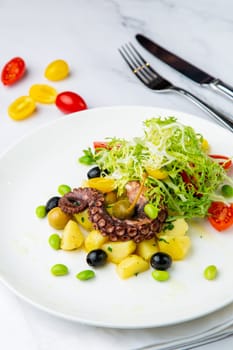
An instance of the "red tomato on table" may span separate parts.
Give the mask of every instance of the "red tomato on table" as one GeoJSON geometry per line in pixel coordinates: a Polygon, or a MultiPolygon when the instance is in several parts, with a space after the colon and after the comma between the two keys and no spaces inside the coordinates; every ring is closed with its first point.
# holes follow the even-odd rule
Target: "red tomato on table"
{"type": "Polygon", "coordinates": [[[86,103],[81,96],[74,92],[69,91],[65,91],[57,95],[55,103],[59,110],[60,109],[63,113],[67,113],[66,114],[75,112],[87,109],[87,105],[86,103]]]}
{"type": "Polygon", "coordinates": [[[208,218],[209,221],[214,228],[219,231],[222,231],[228,228],[233,225],[233,203],[232,203],[228,205],[222,202],[212,202],[212,203],[208,211],[210,215],[208,218]]]}
{"type": "Polygon", "coordinates": [[[23,59],[19,57],[14,57],[16,58],[12,58],[9,62],[8,61],[5,65],[2,70],[1,75],[1,80],[4,85],[11,85],[15,83],[21,79],[25,73],[26,69],[26,67],[25,63],[23,59]]]}

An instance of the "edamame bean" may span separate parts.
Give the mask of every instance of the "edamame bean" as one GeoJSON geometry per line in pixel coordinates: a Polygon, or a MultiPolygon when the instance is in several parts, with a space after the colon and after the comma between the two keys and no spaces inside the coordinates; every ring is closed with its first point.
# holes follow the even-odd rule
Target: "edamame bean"
{"type": "Polygon", "coordinates": [[[41,205],[37,207],[35,211],[38,218],[44,218],[46,215],[47,214],[46,210],[46,206],[45,205],[41,205]]]}
{"type": "Polygon", "coordinates": [[[229,185],[226,184],[222,186],[221,191],[223,196],[227,198],[233,197],[233,187],[229,185]]]}
{"type": "Polygon", "coordinates": [[[152,220],[156,218],[158,214],[158,210],[153,204],[149,203],[147,203],[144,208],[144,211],[147,216],[151,219],[152,219],[152,220]]]}
{"type": "Polygon", "coordinates": [[[52,266],[50,272],[51,270],[51,273],[55,276],[63,276],[68,274],[69,272],[68,267],[63,264],[56,264],[52,266]]]}
{"type": "Polygon", "coordinates": [[[71,192],[71,187],[65,184],[61,184],[58,188],[58,190],[59,194],[64,195],[70,192],[71,192]]]}
{"type": "Polygon", "coordinates": [[[152,277],[156,280],[161,282],[164,281],[168,280],[170,277],[170,275],[168,271],[164,270],[155,270],[153,271],[152,272],[152,277]]]}
{"type": "Polygon", "coordinates": [[[214,265],[211,265],[207,266],[204,270],[203,274],[205,278],[205,279],[209,280],[213,280],[217,277],[218,271],[216,266],[214,265]]]}
{"type": "Polygon", "coordinates": [[[80,272],[76,275],[76,279],[77,277],[78,279],[83,281],[91,279],[95,277],[95,272],[91,270],[84,270],[80,272]]]}
{"type": "Polygon", "coordinates": [[[51,247],[55,250],[61,249],[60,248],[61,239],[59,235],[55,233],[55,234],[50,235],[49,240],[48,240],[51,247]]]}

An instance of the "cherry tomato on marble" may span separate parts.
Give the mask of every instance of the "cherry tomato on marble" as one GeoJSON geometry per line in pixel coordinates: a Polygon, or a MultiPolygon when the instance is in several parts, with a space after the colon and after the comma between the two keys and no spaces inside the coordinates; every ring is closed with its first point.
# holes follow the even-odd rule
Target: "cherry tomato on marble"
{"type": "Polygon", "coordinates": [[[228,229],[229,227],[233,225],[233,203],[229,204],[226,204],[222,202],[212,202],[212,203],[208,211],[209,215],[208,219],[211,224],[216,230],[221,231],[228,229]]]}
{"type": "Polygon", "coordinates": [[[33,112],[35,111],[36,107],[35,101],[29,96],[22,96],[18,98],[13,102],[12,102],[8,108],[8,113],[11,118],[18,121],[21,120],[25,119],[32,115],[33,112]]]}
{"type": "Polygon", "coordinates": [[[81,96],[76,93],[70,91],[66,91],[57,95],[55,103],[58,108],[59,109],[64,113],[66,114],[75,112],[87,109],[87,105],[86,103],[81,96]]]}
{"type": "Polygon", "coordinates": [[[69,74],[69,67],[66,61],[65,61],[61,59],[57,59],[59,60],[55,60],[50,63],[49,64],[46,68],[44,74],[47,79],[53,81],[57,81],[65,79],[69,74]]]}
{"type": "Polygon", "coordinates": [[[48,85],[44,84],[35,84],[31,86],[29,90],[29,95],[36,101],[41,103],[48,104],[54,103],[56,99],[57,93],[56,89],[48,85]]]}
{"type": "Polygon", "coordinates": [[[15,83],[21,79],[25,73],[26,69],[26,65],[24,60],[22,58],[18,57],[15,57],[6,63],[2,70],[1,75],[1,80],[3,84],[7,86],[15,83]]]}

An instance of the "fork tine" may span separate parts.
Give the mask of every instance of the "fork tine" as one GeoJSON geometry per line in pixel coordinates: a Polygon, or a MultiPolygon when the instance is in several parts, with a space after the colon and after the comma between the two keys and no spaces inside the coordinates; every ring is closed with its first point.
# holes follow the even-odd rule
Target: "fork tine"
{"type": "Polygon", "coordinates": [[[119,51],[121,55],[132,71],[139,79],[142,83],[147,84],[148,82],[148,80],[144,73],[140,72],[139,73],[139,68],[137,64],[130,56],[128,52],[124,46],[121,46],[123,47],[119,49],[119,51]]]}
{"type": "MultiPolygon", "coordinates": [[[[132,49],[135,53],[139,57],[143,64],[143,66],[146,66],[157,78],[159,75],[151,66],[141,55],[138,50],[134,47],[132,43],[128,44],[130,45],[132,49]]],[[[135,55],[134,56],[135,58],[135,55]]]]}

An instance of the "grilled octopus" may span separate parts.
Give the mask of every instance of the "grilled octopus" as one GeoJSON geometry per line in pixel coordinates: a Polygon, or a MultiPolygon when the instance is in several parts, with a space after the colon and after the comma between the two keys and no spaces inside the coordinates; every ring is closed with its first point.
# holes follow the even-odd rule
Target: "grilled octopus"
{"type": "MultiPolygon", "coordinates": [[[[142,209],[145,204],[145,197],[144,200],[142,195],[139,200],[137,214],[130,219],[126,219],[122,220],[110,215],[105,208],[105,201],[104,194],[96,189],[83,187],[85,188],[75,188],[73,191],[66,194],[60,199],[58,204],[62,211],[68,214],[73,214],[81,212],[88,208],[89,219],[93,224],[94,228],[100,231],[103,236],[108,236],[110,241],[123,241],[134,240],[136,243],[153,238],[156,234],[160,232],[167,217],[167,210],[162,206],[156,219],[149,219],[144,213],[142,209]]],[[[127,191],[128,197],[131,202],[134,195],[130,189],[133,186],[135,189],[135,183],[129,185],[127,191]]]]}

